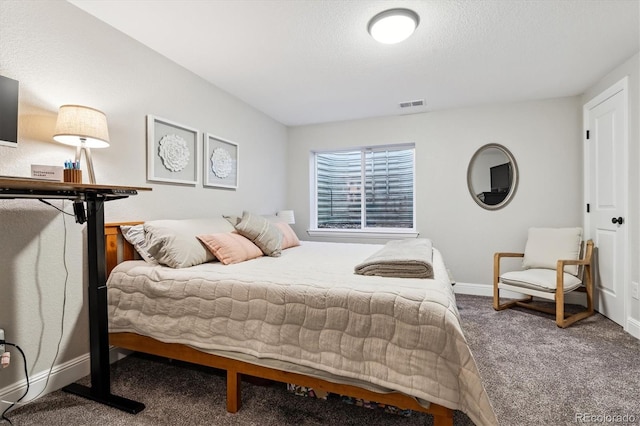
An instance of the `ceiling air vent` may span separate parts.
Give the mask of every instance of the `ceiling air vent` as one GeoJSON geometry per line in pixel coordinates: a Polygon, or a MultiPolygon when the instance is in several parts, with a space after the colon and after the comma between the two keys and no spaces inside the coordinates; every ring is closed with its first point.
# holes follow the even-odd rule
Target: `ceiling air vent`
{"type": "Polygon", "coordinates": [[[421,100],[406,101],[399,103],[400,108],[408,108],[424,106],[424,99],[419,99],[421,100]]]}

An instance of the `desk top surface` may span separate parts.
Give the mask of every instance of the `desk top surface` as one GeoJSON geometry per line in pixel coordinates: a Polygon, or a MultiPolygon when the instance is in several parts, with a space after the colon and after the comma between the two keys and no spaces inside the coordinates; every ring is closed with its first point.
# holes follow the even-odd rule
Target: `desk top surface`
{"type": "Polygon", "coordinates": [[[149,187],[122,186],[116,185],[75,183],[69,182],[63,182],[22,177],[18,177],[0,176],[0,196],[3,192],[15,194],[22,191],[26,193],[31,192],[64,192],[87,193],[96,193],[108,195],[126,196],[131,195],[136,195],[138,191],[152,191],[149,187]]]}

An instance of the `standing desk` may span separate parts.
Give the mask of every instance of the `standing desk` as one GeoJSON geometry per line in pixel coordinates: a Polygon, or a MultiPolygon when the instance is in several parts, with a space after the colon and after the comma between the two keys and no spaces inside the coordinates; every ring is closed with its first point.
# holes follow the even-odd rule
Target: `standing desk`
{"type": "Polygon", "coordinates": [[[107,304],[106,270],[104,224],[104,202],[135,196],[140,191],[151,191],[148,187],[121,186],[50,181],[16,177],[0,177],[0,199],[65,199],[74,201],[74,214],[78,223],[87,222],[87,248],[89,281],[88,296],[89,308],[90,359],[91,385],[87,386],[74,383],[62,388],[66,391],[134,414],[144,409],[144,404],[112,394],[110,387],[110,373],[107,304]]]}

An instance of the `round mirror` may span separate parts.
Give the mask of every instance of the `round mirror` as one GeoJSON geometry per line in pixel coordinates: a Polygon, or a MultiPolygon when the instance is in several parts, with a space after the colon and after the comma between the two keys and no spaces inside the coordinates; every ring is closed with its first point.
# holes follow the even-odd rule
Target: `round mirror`
{"type": "Polygon", "coordinates": [[[469,191],[474,201],[480,206],[489,210],[497,210],[507,205],[513,197],[517,187],[518,179],[518,169],[515,159],[509,150],[501,145],[492,143],[480,147],[471,158],[467,172],[467,182],[469,191]]]}

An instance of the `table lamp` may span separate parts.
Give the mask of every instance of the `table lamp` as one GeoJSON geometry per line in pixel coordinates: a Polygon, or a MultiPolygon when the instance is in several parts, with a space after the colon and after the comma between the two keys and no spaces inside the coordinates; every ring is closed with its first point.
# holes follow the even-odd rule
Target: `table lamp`
{"type": "Polygon", "coordinates": [[[76,146],[76,164],[80,164],[81,154],[84,150],[91,184],[95,184],[95,178],[91,155],[90,148],[104,148],[109,146],[109,139],[106,116],[103,112],[89,107],[76,105],[64,105],[59,108],[55,131],[53,139],[58,142],[69,145],[76,146]]]}

